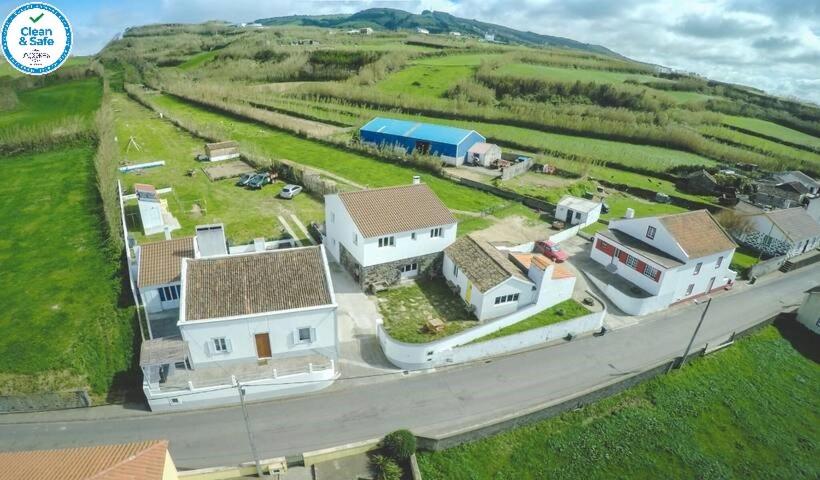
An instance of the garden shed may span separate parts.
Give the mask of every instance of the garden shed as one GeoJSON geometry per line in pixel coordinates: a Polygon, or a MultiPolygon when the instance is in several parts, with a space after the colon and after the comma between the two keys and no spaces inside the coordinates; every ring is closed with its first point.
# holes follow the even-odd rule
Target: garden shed
{"type": "Polygon", "coordinates": [[[453,127],[380,117],[376,117],[360,129],[360,137],[363,142],[379,145],[394,146],[404,149],[408,153],[414,152],[431,155],[440,156],[445,163],[456,166],[463,164],[469,149],[476,144],[485,142],[486,138],[475,131],[453,127]]]}
{"type": "Polygon", "coordinates": [[[238,158],[240,155],[238,142],[233,141],[222,141],[224,142],[210,143],[205,143],[205,152],[209,161],[218,161],[238,158]]]}

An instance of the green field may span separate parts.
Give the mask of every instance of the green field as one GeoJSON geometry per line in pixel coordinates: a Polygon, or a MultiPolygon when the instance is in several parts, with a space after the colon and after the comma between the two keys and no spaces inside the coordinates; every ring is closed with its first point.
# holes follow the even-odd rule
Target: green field
{"type": "Polygon", "coordinates": [[[397,95],[416,95],[428,97],[441,97],[462,78],[470,77],[474,68],[468,66],[456,65],[412,65],[391,75],[377,84],[377,88],[386,93],[393,93],[397,95]]]}
{"type": "Polygon", "coordinates": [[[201,66],[212,59],[220,52],[217,50],[210,51],[202,52],[191,57],[187,60],[181,64],[176,67],[182,70],[191,70],[201,66]]]}
{"type": "Polygon", "coordinates": [[[780,169],[785,169],[787,165],[799,164],[802,168],[808,167],[812,170],[816,171],[820,170],[820,154],[810,152],[778,143],[773,141],[744,133],[724,127],[714,126],[702,126],[699,130],[705,135],[713,136],[718,139],[740,144],[747,148],[757,151],[781,160],[783,164],[780,169]]]}
{"type": "Polygon", "coordinates": [[[635,197],[619,192],[614,192],[607,196],[604,200],[610,208],[609,212],[600,216],[605,220],[622,218],[625,213],[627,208],[633,208],[635,211],[635,217],[641,217],[680,213],[687,211],[686,209],[670,204],[653,202],[635,197]]]}
{"type": "Polygon", "coordinates": [[[375,187],[408,184],[414,175],[419,175],[439,196],[449,208],[467,211],[480,211],[501,206],[506,203],[498,197],[456,184],[410,167],[388,163],[310,140],[305,139],[248,121],[234,119],[215,113],[168,96],[160,95],[151,98],[160,109],[167,111],[174,116],[189,119],[201,125],[218,125],[241,144],[253,145],[273,158],[285,158],[307,166],[319,168],[360,184],[375,187]]]}
{"type": "Polygon", "coordinates": [[[90,122],[92,115],[99,107],[101,99],[101,83],[98,77],[80,80],[64,82],[49,86],[25,91],[18,94],[19,104],[13,110],[5,111],[0,116],[0,129],[26,127],[35,125],[52,123],[73,116],[90,122]]]}
{"type": "MultiPolygon", "coordinates": [[[[155,113],[143,107],[121,94],[115,94],[111,102],[116,112],[116,129],[118,138],[127,139],[133,137],[142,149],[129,148],[127,141],[120,142],[121,155],[131,164],[164,159],[167,165],[134,173],[121,174],[124,190],[132,194],[134,183],[150,183],[158,188],[173,187],[173,192],[162,197],[168,200],[169,210],[180,223],[182,228],[173,232],[174,237],[193,235],[196,224],[225,223],[227,237],[232,244],[247,243],[258,237],[277,239],[282,237],[283,231],[277,217],[282,215],[300,237],[304,236],[289,216],[294,213],[306,226],[312,221],[321,221],[324,217],[323,204],[305,193],[291,200],[280,199],[277,195],[284,183],[280,182],[255,191],[234,186],[235,178],[211,182],[200,168],[209,164],[195,161],[195,154],[202,153],[204,143],[157,117],[155,113]],[[187,174],[189,170],[197,171],[192,177],[187,174]]],[[[143,240],[135,206],[126,208],[129,231],[139,240],[143,240]]],[[[161,240],[161,233],[150,240],[161,240]]]]}
{"type": "MultiPolygon", "coordinates": [[[[420,454],[418,459],[425,480],[556,479],[652,479],[691,478],[706,479],[733,478],[816,479],[820,473],[820,366],[794,349],[775,327],[766,327],[763,331],[709,357],[689,363],[683,370],[647,382],[610,398],[548,420],[444,451],[420,454]]],[[[811,334],[801,327],[795,327],[805,340],[811,334]]]]}
{"type": "Polygon", "coordinates": [[[509,63],[501,66],[495,73],[502,75],[539,78],[547,80],[566,82],[575,82],[622,83],[628,80],[642,82],[664,81],[655,76],[632,73],[627,73],[601,70],[565,68],[523,63],[509,63]]]}
{"type": "Polygon", "coordinates": [[[36,391],[52,391],[89,385],[97,395],[106,392],[115,376],[130,368],[134,332],[133,309],[117,309],[121,280],[119,252],[111,252],[105,241],[100,218],[100,206],[92,160],[94,148],[86,146],[65,146],[47,153],[15,155],[1,160],[4,181],[0,185],[0,222],[4,232],[0,241],[0,332],[0,394],[36,391]]]}
{"type": "MultiPolygon", "coordinates": [[[[25,75],[12,67],[5,59],[0,60],[0,77],[6,76],[13,77],[20,77],[25,75]]],[[[88,64],[91,57],[85,56],[70,56],[60,68],[68,67],[71,66],[84,65],[88,64]]]]}
{"type": "Polygon", "coordinates": [[[727,124],[738,127],[765,135],[781,139],[792,143],[804,145],[820,150],[820,138],[815,137],[774,123],[754,118],[735,116],[723,116],[723,122],[727,124]]]}

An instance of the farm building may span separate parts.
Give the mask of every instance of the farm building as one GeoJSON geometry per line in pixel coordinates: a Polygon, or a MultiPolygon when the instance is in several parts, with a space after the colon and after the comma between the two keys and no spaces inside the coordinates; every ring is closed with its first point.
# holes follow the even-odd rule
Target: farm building
{"type": "Polygon", "coordinates": [[[557,203],[555,218],[557,220],[565,222],[567,226],[579,224],[586,226],[597,222],[600,216],[603,203],[572,196],[565,196],[557,203]]]}
{"type": "Polygon", "coordinates": [[[719,185],[714,176],[704,169],[701,169],[686,176],[682,186],[685,191],[696,194],[708,195],[715,194],[719,189],[719,185]]]}
{"type": "Polygon", "coordinates": [[[500,147],[494,144],[483,142],[478,142],[468,149],[468,154],[466,162],[469,164],[486,167],[490,167],[495,162],[501,159],[502,153],[500,147]]]}
{"type": "Polygon", "coordinates": [[[210,143],[205,144],[205,152],[209,161],[218,161],[236,158],[240,156],[238,143],[234,141],[222,141],[224,142],[210,143]]]}
{"type": "Polygon", "coordinates": [[[404,149],[408,153],[412,152],[440,156],[444,162],[456,166],[463,164],[470,148],[476,144],[485,142],[486,138],[475,131],[446,126],[386,118],[376,117],[360,129],[360,137],[363,142],[379,145],[394,146],[404,149]]]}

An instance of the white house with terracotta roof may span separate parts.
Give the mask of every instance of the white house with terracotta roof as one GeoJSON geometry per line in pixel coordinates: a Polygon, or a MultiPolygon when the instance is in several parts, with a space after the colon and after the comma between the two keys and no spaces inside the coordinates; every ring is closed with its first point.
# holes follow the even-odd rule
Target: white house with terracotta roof
{"type": "Polygon", "coordinates": [[[137,269],[137,285],[141,302],[146,314],[149,338],[153,338],[178,334],[175,325],[178,315],[181,282],[180,278],[182,259],[197,257],[195,237],[186,237],[176,239],[159,241],[140,245],[135,248],[137,269]]]}
{"type": "Polygon", "coordinates": [[[364,288],[382,288],[396,283],[405,278],[411,278],[440,269],[443,250],[456,240],[457,220],[431,189],[423,182],[406,185],[325,195],[325,244],[331,257],[347,269],[364,288]]]}
{"type": "Polygon", "coordinates": [[[313,391],[329,386],[337,376],[336,363],[338,359],[336,311],[336,302],[324,247],[314,246],[260,252],[182,259],[180,278],[181,282],[178,325],[180,337],[159,339],[143,342],[140,359],[145,378],[143,388],[152,410],[209,406],[238,401],[237,391],[231,387],[240,384],[247,386],[248,396],[256,399],[313,391]]]}
{"type": "Polygon", "coordinates": [[[788,257],[796,256],[820,247],[820,224],[803,207],[793,207],[793,208],[765,211],[747,217],[750,229],[735,233],[740,243],[765,254],[771,256],[784,255],[788,257]]]}
{"type": "Polygon", "coordinates": [[[609,273],[608,277],[596,283],[613,303],[627,314],[640,315],[663,309],[674,303],[722,288],[733,283],[737,273],[729,269],[736,244],[708,211],[701,210],[665,216],[611,220],[608,229],[596,233],[590,255],[591,259],[605,267],[609,273]]]}
{"type": "Polygon", "coordinates": [[[564,266],[557,265],[541,254],[501,251],[486,242],[467,235],[458,240],[444,250],[443,271],[444,277],[454,288],[480,321],[506,316],[532,304],[547,308],[571,297],[575,283],[575,275],[564,266]]]}

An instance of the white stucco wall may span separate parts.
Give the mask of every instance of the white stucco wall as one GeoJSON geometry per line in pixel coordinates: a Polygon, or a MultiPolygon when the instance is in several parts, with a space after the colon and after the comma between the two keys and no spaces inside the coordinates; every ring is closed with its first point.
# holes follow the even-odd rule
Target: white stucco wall
{"type": "Polygon", "coordinates": [[[145,310],[149,313],[154,313],[166,310],[174,309],[179,307],[179,300],[162,302],[159,293],[159,289],[166,287],[180,286],[179,281],[174,283],[147,287],[139,289],[140,296],[145,310]]]}
{"type": "Polygon", "coordinates": [[[799,307],[797,315],[797,320],[816,334],[820,334],[820,291],[810,292],[803,304],[799,307]]]}
{"type": "Polygon", "coordinates": [[[330,256],[338,263],[340,259],[340,246],[343,245],[360,264],[363,257],[363,240],[361,234],[356,227],[350,216],[337,195],[325,195],[325,222],[326,238],[324,243],[330,256]],[[358,238],[358,244],[354,244],[354,233],[358,238]]]}
{"type": "Polygon", "coordinates": [[[568,210],[572,210],[573,212],[572,219],[568,225],[580,225],[583,227],[591,224],[597,222],[600,216],[602,205],[598,203],[597,207],[587,212],[579,211],[569,208],[568,206],[560,204],[556,206],[556,210],[555,219],[565,223],[568,210]]]}
{"type": "Polygon", "coordinates": [[[255,334],[269,332],[272,356],[308,354],[314,351],[334,359],[338,358],[337,351],[336,305],[319,308],[296,310],[256,316],[242,317],[226,320],[215,320],[178,322],[182,337],[188,343],[194,367],[214,362],[255,361],[257,357],[255,334]],[[215,338],[224,337],[231,341],[232,351],[228,353],[209,353],[207,345],[215,338]],[[315,328],[315,338],[313,343],[294,343],[294,331],[304,327],[315,328]]]}

